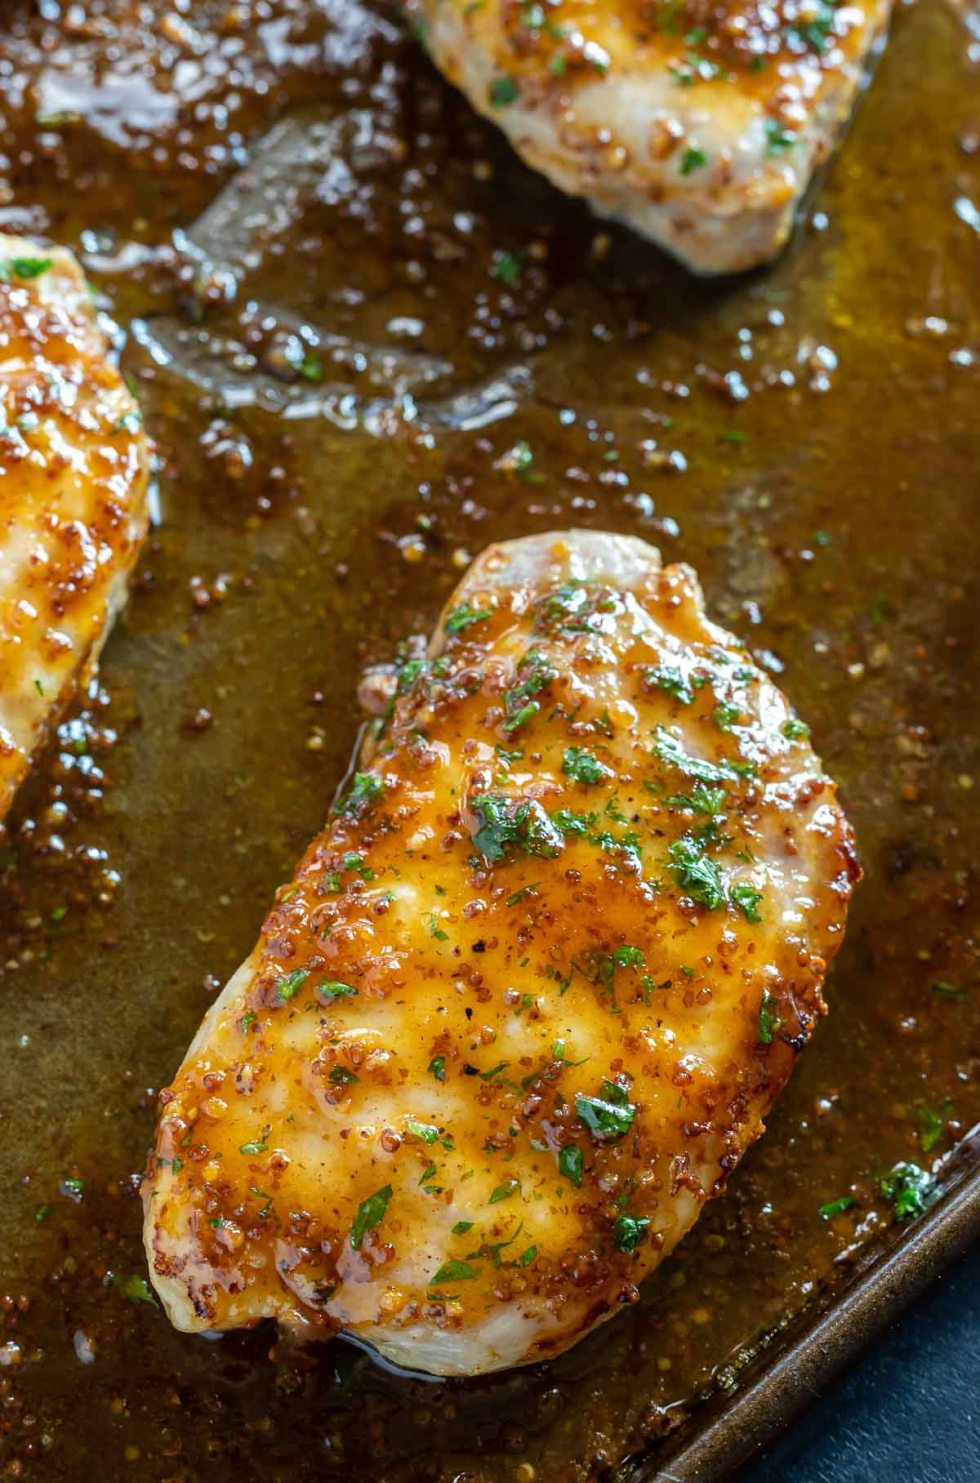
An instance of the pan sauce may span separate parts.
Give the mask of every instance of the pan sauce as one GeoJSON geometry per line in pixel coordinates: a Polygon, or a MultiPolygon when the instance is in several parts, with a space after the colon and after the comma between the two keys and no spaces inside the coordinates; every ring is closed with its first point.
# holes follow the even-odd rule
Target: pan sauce
{"type": "Polygon", "coordinates": [[[980,1115],[980,997],[974,852],[980,780],[976,749],[977,185],[976,77],[957,16],[931,0],[900,16],[874,86],[793,250],[772,272],[732,284],[698,284],[525,172],[380,11],[284,0],[259,6],[8,6],[0,65],[8,180],[0,224],[79,244],[106,308],[132,331],[124,355],[160,449],[160,524],[97,689],[64,725],[15,811],[2,862],[0,985],[8,1025],[1,1074],[0,1468],[13,1478],[180,1479],[208,1477],[538,1480],[614,1477],[621,1458],[679,1424],[711,1387],[731,1385],[758,1344],[893,1227],[879,1181],[898,1159],[929,1168],[980,1115]],[[345,1343],[270,1358],[271,1330],[209,1342],[176,1335],[146,1296],[136,1190],[156,1101],[215,991],[252,945],[269,899],[319,825],[354,742],[358,675],[430,623],[463,564],[487,541],[567,523],[635,531],[698,567],[713,614],[744,636],[805,716],[858,830],[866,875],[827,994],[832,1008],[757,1148],[634,1308],[554,1365],[466,1384],[392,1378],[345,1343]]]}

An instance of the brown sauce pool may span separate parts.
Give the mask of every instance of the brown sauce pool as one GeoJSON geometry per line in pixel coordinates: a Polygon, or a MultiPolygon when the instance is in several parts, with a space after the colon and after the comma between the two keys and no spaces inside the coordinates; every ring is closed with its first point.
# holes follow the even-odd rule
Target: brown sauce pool
{"type": "Polygon", "coordinates": [[[854,128],[788,254],[771,272],[730,283],[699,283],[535,179],[444,85],[388,16],[349,0],[176,4],[12,2],[0,21],[0,227],[45,233],[79,248],[106,310],[130,332],[123,356],[160,449],[158,525],[96,687],[66,721],[19,800],[0,857],[0,991],[5,1027],[0,1076],[0,1477],[44,1480],[371,1479],[392,1483],[615,1479],[629,1454],[670,1432],[869,1248],[898,1234],[880,1179],[900,1159],[930,1169],[980,1117],[978,590],[980,95],[961,17],[936,0],[904,10],[854,128]],[[145,1290],[137,1189],[156,1102],[213,994],[253,944],[266,904],[322,821],[355,739],[358,674],[431,623],[462,565],[489,540],[572,523],[637,532],[700,570],[712,614],[744,636],[805,716],[857,827],[866,874],[829,988],[831,1009],[760,1143],[679,1252],[645,1287],[642,1302],[555,1364],[472,1383],[433,1383],[390,1376],[345,1342],[283,1355],[269,1329],[210,1341],[175,1334],[145,1290]]]}

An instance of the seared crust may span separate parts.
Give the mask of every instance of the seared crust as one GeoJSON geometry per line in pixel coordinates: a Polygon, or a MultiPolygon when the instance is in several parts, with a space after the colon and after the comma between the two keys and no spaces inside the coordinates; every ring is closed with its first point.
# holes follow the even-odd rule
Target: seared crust
{"type": "Polygon", "coordinates": [[[149,446],[140,426],[138,408],[113,364],[81,270],[72,254],[17,237],[0,235],[0,826],[32,755],[77,689],[89,679],[120,605],[146,528],[149,446]]]}
{"type": "Polygon", "coordinates": [[[840,942],[857,869],[850,831],[800,722],[736,640],[706,620],[695,575],[636,539],[573,531],[493,546],[476,561],[450,602],[427,658],[407,662],[374,760],[348,783],[329,822],[270,911],[259,943],[210,1012],[163,1102],[157,1141],[144,1185],[146,1243],[154,1282],[175,1325],[186,1330],[236,1327],[270,1315],[311,1334],[349,1328],[398,1363],[440,1374],[475,1373],[555,1355],[616,1310],[691,1226],[753,1140],[824,1005],[820,985],[840,942]]]}
{"type": "Polygon", "coordinates": [[[614,6],[585,0],[403,0],[403,9],[438,66],[481,113],[497,122],[521,156],[566,192],[586,197],[597,212],[621,220],[666,248],[698,273],[742,271],[775,257],[791,233],[795,207],[852,109],[869,51],[886,27],[892,0],[863,0],[835,7],[830,0],[779,0],[772,6],[753,0],[628,0],[614,6]]]}

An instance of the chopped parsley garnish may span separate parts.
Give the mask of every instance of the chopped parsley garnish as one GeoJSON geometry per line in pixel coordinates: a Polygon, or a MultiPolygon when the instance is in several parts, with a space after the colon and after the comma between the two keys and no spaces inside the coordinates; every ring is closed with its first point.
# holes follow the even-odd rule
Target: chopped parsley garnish
{"type": "Polygon", "coordinates": [[[512,103],[517,99],[519,92],[517,85],[513,78],[505,74],[492,80],[489,89],[489,101],[494,106],[506,106],[512,103]]]}
{"type": "Polygon", "coordinates": [[[570,1145],[560,1149],[558,1156],[559,1173],[569,1180],[575,1187],[581,1187],[583,1175],[583,1156],[582,1149],[577,1145],[570,1145]]]}
{"type": "Polygon", "coordinates": [[[560,853],[564,843],[562,835],[540,803],[536,800],[485,794],[471,802],[480,827],[473,836],[473,844],[490,863],[503,859],[508,845],[513,845],[531,855],[552,858],[560,853]]]}
{"type": "Polygon", "coordinates": [[[267,1151],[268,1145],[262,1140],[252,1140],[252,1141],[242,1144],[239,1151],[243,1154],[249,1156],[255,1156],[267,1151]]]}
{"type": "Polygon", "coordinates": [[[713,815],[721,813],[727,796],[724,787],[709,788],[705,783],[696,782],[688,794],[677,794],[667,797],[664,801],[668,806],[685,809],[700,814],[713,815]]]}
{"type": "Polygon", "coordinates": [[[474,1222],[461,1220],[456,1223],[452,1228],[452,1234],[457,1236],[466,1234],[473,1228],[474,1222]]]}
{"type": "Polygon", "coordinates": [[[522,439],[515,444],[510,454],[510,458],[513,462],[514,470],[521,479],[530,484],[539,484],[544,482],[544,475],[533,468],[534,460],[534,454],[530,444],[526,440],[522,439]]]}
{"type": "Polygon", "coordinates": [[[618,1250],[625,1253],[632,1253],[643,1241],[650,1223],[649,1217],[642,1216],[636,1217],[621,1213],[616,1219],[613,1226],[613,1242],[618,1250]]]}
{"type": "Polygon", "coordinates": [[[324,372],[322,360],[308,348],[304,347],[299,351],[287,356],[288,363],[300,378],[312,382],[319,382],[323,380],[324,372]]]}
{"type": "Polygon", "coordinates": [[[791,716],[783,725],[781,729],[782,735],[792,741],[804,739],[809,736],[809,727],[803,722],[797,718],[791,716]]]}
{"type": "Polygon", "coordinates": [[[535,1259],[537,1254],[537,1247],[533,1245],[525,1249],[517,1259],[517,1264],[522,1267],[526,1267],[532,1264],[535,1259]]]}
{"type": "Polygon", "coordinates": [[[126,1278],[114,1281],[117,1288],[128,1301],[141,1302],[155,1306],[158,1301],[150,1285],[145,1278],[137,1274],[133,1274],[126,1278]]]}
{"type": "Polygon", "coordinates": [[[540,702],[534,698],[557,678],[557,671],[541,651],[533,648],[527,651],[517,666],[515,674],[515,684],[505,692],[505,713],[504,730],[511,734],[527,723],[540,709],[540,702]]]}
{"type": "Polygon", "coordinates": [[[342,815],[348,815],[358,817],[369,809],[384,794],[384,784],[381,778],[373,774],[356,772],[339,811],[342,815]]]}
{"type": "Polygon", "coordinates": [[[768,988],[763,988],[758,1024],[758,1043],[767,1046],[773,1043],[774,1036],[781,1023],[778,1012],[777,1001],[775,997],[768,988]]]}
{"type": "Polygon", "coordinates": [[[747,922],[754,924],[761,922],[763,919],[757,908],[762,896],[762,892],[748,884],[743,883],[732,886],[730,890],[731,899],[742,912],[747,922]]]}
{"type": "Polygon", "coordinates": [[[723,731],[730,731],[741,714],[740,707],[729,702],[719,702],[713,709],[712,715],[716,725],[723,731]]]}
{"type": "Polygon", "coordinates": [[[349,1236],[350,1244],[353,1249],[358,1250],[367,1231],[377,1227],[384,1218],[392,1193],[392,1185],[386,1185],[375,1192],[360,1203],[349,1236]]]}
{"type": "Polygon", "coordinates": [[[31,280],[38,277],[50,269],[53,264],[53,258],[27,257],[15,257],[0,262],[0,280],[7,279],[11,275],[24,280],[31,280]]]}
{"type": "Polygon", "coordinates": [[[357,988],[343,981],[335,980],[328,980],[316,986],[316,992],[319,996],[329,999],[354,996],[358,994],[357,988]]]}
{"type": "Polygon", "coordinates": [[[427,1068],[429,1073],[434,1076],[437,1081],[441,1082],[445,1082],[445,1059],[442,1055],[432,1058],[427,1068]]]}
{"type": "Polygon", "coordinates": [[[493,1190],[489,1198],[488,1204],[495,1204],[509,1198],[519,1191],[521,1187],[519,1179],[509,1178],[493,1190]]]}
{"type": "Polygon", "coordinates": [[[520,253],[501,252],[496,255],[491,265],[491,275],[507,286],[513,286],[520,277],[522,269],[522,257],[520,253]]]}
{"type": "Polygon", "coordinates": [[[493,609],[484,609],[478,610],[467,604],[459,604],[452,609],[448,615],[444,624],[447,634],[457,634],[476,624],[481,623],[492,615],[493,609]]]}
{"type": "Polygon", "coordinates": [[[681,175],[686,177],[694,171],[706,165],[707,161],[707,155],[700,147],[692,146],[685,149],[682,159],[680,169],[681,175]]]}
{"type": "Polygon", "coordinates": [[[399,666],[397,681],[397,693],[400,697],[405,695],[419,676],[425,673],[429,666],[429,660],[422,658],[412,658],[407,660],[399,666]]]}
{"type": "Polygon", "coordinates": [[[278,980],[275,987],[275,998],[277,1002],[286,1002],[291,999],[309,976],[309,969],[296,969],[278,980]]]}
{"type": "Polygon", "coordinates": [[[786,128],[776,119],[767,116],[765,123],[765,127],[767,142],[767,154],[771,157],[776,157],[786,152],[794,146],[797,140],[797,134],[791,129],[786,128]]]}
{"type": "Polygon", "coordinates": [[[617,1138],[624,1135],[632,1126],[635,1116],[635,1106],[630,1102],[628,1089],[619,1082],[608,1080],[603,1081],[598,1097],[576,1094],[575,1105],[577,1118],[600,1140],[617,1138]]]}
{"type": "Polygon", "coordinates": [[[937,1111],[926,1106],[920,1107],[918,1111],[919,1134],[922,1151],[926,1154],[931,1153],[946,1134],[947,1121],[953,1110],[952,1102],[947,1098],[941,1109],[937,1111]]]}
{"type": "Polygon", "coordinates": [[[438,1194],[442,1193],[442,1187],[438,1187],[431,1184],[431,1180],[437,1175],[438,1171],[437,1165],[433,1162],[430,1162],[425,1169],[419,1179],[419,1184],[427,1194],[438,1194]]]}
{"type": "Polygon", "coordinates": [[[431,1144],[437,1141],[440,1136],[439,1127],[424,1123],[411,1116],[406,1119],[406,1129],[409,1134],[427,1144],[431,1144]]]}
{"type": "Polygon", "coordinates": [[[939,1195],[939,1185],[931,1173],[910,1162],[899,1162],[881,1181],[881,1192],[892,1202],[896,1219],[903,1221],[923,1213],[935,1202],[939,1195]]]}
{"type": "Polygon", "coordinates": [[[853,1196],[847,1195],[819,1207],[818,1214],[823,1219],[829,1221],[854,1206],[855,1200],[853,1196]]]}
{"type": "Polygon", "coordinates": [[[689,684],[680,670],[674,666],[660,665],[647,667],[643,673],[644,685],[648,687],[653,686],[664,691],[682,704],[689,705],[694,701],[694,688],[700,688],[695,683],[689,684]]]}
{"type": "Polygon", "coordinates": [[[431,937],[439,941],[447,941],[449,934],[439,926],[439,919],[435,911],[428,913],[427,920],[431,937]]]}
{"type": "Polygon", "coordinates": [[[587,749],[576,747],[568,747],[565,752],[562,765],[563,774],[586,786],[599,784],[613,776],[613,771],[599,760],[587,749]]]}
{"type": "Polygon", "coordinates": [[[967,990],[959,987],[947,981],[937,981],[932,984],[932,991],[943,998],[953,1002],[964,1002],[967,998],[967,990]]]}
{"type": "Polygon", "coordinates": [[[681,888],[696,902],[709,910],[715,910],[727,904],[717,865],[705,854],[705,843],[689,834],[673,842],[669,848],[671,868],[681,888]]]}
{"type": "Polygon", "coordinates": [[[358,1082],[359,1078],[355,1073],[345,1066],[341,1065],[337,1065],[331,1071],[328,1078],[330,1082],[336,1085],[350,1085],[358,1082]]]}
{"type": "Polygon", "coordinates": [[[514,892],[507,898],[506,903],[508,908],[513,907],[528,896],[537,889],[537,883],[529,883],[529,884],[514,892]]]}
{"type": "Polygon", "coordinates": [[[675,767],[686,775],[706,783],[720,783],[732,780],[737,774],[736,766],[725,763],[716,764],[684,753],[681,741],[659,724],[655,732],[654,750],[659,760],[669,766],[675,767]]]}
{"type": "Polygon", "coordinates": [[[445,1282],[451,1282],[474,1279],[479,1275],[479,1270],[466,1261],[460,1260],[449,1260],[442,1265],[429,1281],[429,1287],[445,1282]]]}

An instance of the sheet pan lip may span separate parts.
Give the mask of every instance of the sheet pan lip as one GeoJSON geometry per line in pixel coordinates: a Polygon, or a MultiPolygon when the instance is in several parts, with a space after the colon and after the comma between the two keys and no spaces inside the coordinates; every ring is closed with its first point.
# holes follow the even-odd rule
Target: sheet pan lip
{"type": "Polygon", "coordinates": [[[802,1331],[766,1363],[761,1370],[730,1398],[711,1399],[657,1456],[634,1456],[630,1470],[616,1474],[621,1483],[719,1483],[773,1441],[859,1353],[891,1321],[974,1241],[980,1239],[980,1124],[952,1151],[946,1164],[943,1197],[899,1239],[885,1244],[808,1320],[801,1314],[802,1331]]]}

